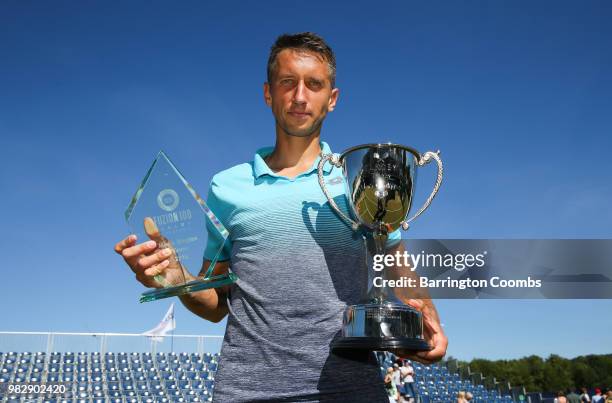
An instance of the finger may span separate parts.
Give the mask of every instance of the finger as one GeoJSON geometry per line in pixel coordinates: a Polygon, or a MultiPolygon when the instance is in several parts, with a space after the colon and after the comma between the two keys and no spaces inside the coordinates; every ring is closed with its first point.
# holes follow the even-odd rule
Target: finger
{"type": "Polygon", "coordinates": [[[427,363],[431,363],[436,362],[442,359],[446,353],[448,344],[448,340],[444,335],[440,334],[436,334],[432,339],[432,350],[428,351],[421,351],[416,353],[415,357],[427,363]]]}
{"type": "Polygon", "coordinates": [[[145,217],[144,222],[144,226],[146,234],[152,239],[157,238],[162,235],[161,234],[154,220],[150,217],[145,217]]]}
{"type": "Polygon", "coordinates": [[[147,276],[142,273],[137,273],[136,275],[136,279],[142,284],[147,287],[152,288],[160,288],[163,286],[157,282],[153,277],[147,276]]]}
{"type": "Polygon", "coordinates": [[[395,350],[394,353],[401,359],[408,359],[412,361],[415,361],[428,365],[432,363],[433,362],[426,359],[425,359],[418,355],[419,351],[409,350],[405,350],[399,349],[401,350],[395,350]]]}
{"type": "Polygon", "coordinates": [[[148,217],[147,216],[144,220],[144,228],[146,233],[149,237],[149,238],[153,240],[158,241],[158,243],[164,239],[160,231],[155,222],[152,218],[148,217]]]}
{"type": "Polygon", "coordinates": [[[408,299],[410,300],[406,301],[406,304],[409,305],[414,308],[420,312],[423,310],[425,304],[424,300],[420,299],[408,299]]]}
{"type": "Polygon", "coordinates": [[[139,244],[123,249],[121,253],[124,259],[130,266],[134,270],[137,264],[137,262],[141,255],[149,253],[156,249],[157,243],[151,240],[143,243],[139,244]]]}
{"type": "Polygon", "coordinates": [[[170,264],[169,260],[166,259],[157,264],[153,265],[145,270],[144,273],[146,276],[153,277],[162,274],[169,265],[170,264]]]}
{"type": "Polygon", "coordinates": [[[401,349],[396,352],[396,355],[402,359],[408,359],[422,363],[428,365],[439,360],[440,359],[434,359],[437,355],[430,355],[431,351],[436,350],[437,340],[433,337],[426,337],[426,341],[427,341],[431,349],[429,350],[415,350],[401,349]]]}
{"type": "Polygon", "coordinates": [[[163,261],[171,257],[173,253],[171,249],[167,248],[159,250],[152,254],[143,256],[138,259],[138,264],[139,268],[143,269],[147,269],[152,266],[158,264],[163,261]]]}
{"type": "Polygon", "coordinates": [[[431,348],[430,350],[413,352],[412,357],[418,361],[423,363],[430,364],[439,361],[445,356],[448,345],[448,339],[440,327],[433,326],[430,324],[425,323],[425,332],[426,338],[431,348]]]}
{"type": "Polygon", "coordinates": [[[157,242],[160,248],[172,247],[172,243],[163,235],[157,226],[154,220],[147,216],[144,220],[145,231],[149,238],[157,242]]]}
{"type": "Polygon", "coordinates": [[[132,234],[129,235],[129,236],[120,241],[115,245],[114,249],[116,253],[121,254],[121,253],[125,248],[130,247],[134,245],[137,239],[136,235],[132,234]]]}
{"type": "Polygon", "coordinates": [[[426,365],[429,365],[436,362],[442,358],[437,358],[437,356],[430,356],[428,352],[421,351],[401,350],[396,354],[399,358],[404,359],[410,359],[408,360],[419,362],[426,365]]]}

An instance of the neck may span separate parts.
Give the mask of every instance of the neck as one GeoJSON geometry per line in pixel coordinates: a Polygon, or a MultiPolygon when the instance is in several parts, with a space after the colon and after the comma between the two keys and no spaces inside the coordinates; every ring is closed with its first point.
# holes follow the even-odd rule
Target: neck
{"type": "Polygon", "coordinates": [[[272,153],[266,158],[266,162],[272,171],[289,176],[296,176],[304,172],[310,168],[321,152],[320,143],[320,135],[316,134],[306,137],[299,137],[282,134],[277,134],[276,144],[272,153]]]}

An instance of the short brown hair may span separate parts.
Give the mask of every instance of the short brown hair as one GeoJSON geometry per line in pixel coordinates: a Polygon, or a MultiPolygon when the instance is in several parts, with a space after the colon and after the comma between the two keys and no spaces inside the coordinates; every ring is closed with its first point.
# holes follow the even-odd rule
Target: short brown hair
{"type": "Polygon", "coordinates": [[[331,48],[321,36],[311,32],[304,32],[295,34],[284,34],[278,37],[271,48],[267,66],[267,79],[269,84],[276,67],[277,57],[280,52],[285,49],[292,49],[302,51],[313,52],[326,61],[329,67],[331,87],[335,88],[336,65],[335,56],[331,48]]]}

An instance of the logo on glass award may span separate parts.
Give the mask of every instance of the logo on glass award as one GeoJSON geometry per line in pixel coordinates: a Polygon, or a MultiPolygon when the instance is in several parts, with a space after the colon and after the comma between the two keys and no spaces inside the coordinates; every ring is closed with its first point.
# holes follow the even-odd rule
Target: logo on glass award
{"type": "Polygon", "coordinates": [[[179,203],[179,198],[178,193],[171,189],[164,189],[158,194],[157,199],[158,204],[160,208],[168,212],[172,212],[178,207],[179,203]]]}

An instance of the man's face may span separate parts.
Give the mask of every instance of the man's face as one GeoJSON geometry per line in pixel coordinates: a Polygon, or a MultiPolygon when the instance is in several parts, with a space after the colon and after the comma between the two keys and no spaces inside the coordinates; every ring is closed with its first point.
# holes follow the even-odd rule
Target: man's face
{"type": "Polygon", "coordinates": [[[270,83],[264,84],[264,95],[267,105],[271,107],[278,127],[288,135],[302,137],[306,137],[319,132],[322,123],[328,111],[333,111],[338,95],[338,89],[331,89],[330,74],[328,64],[314,53],[285,49],[277,55],[276,68],[270,83]]]}

